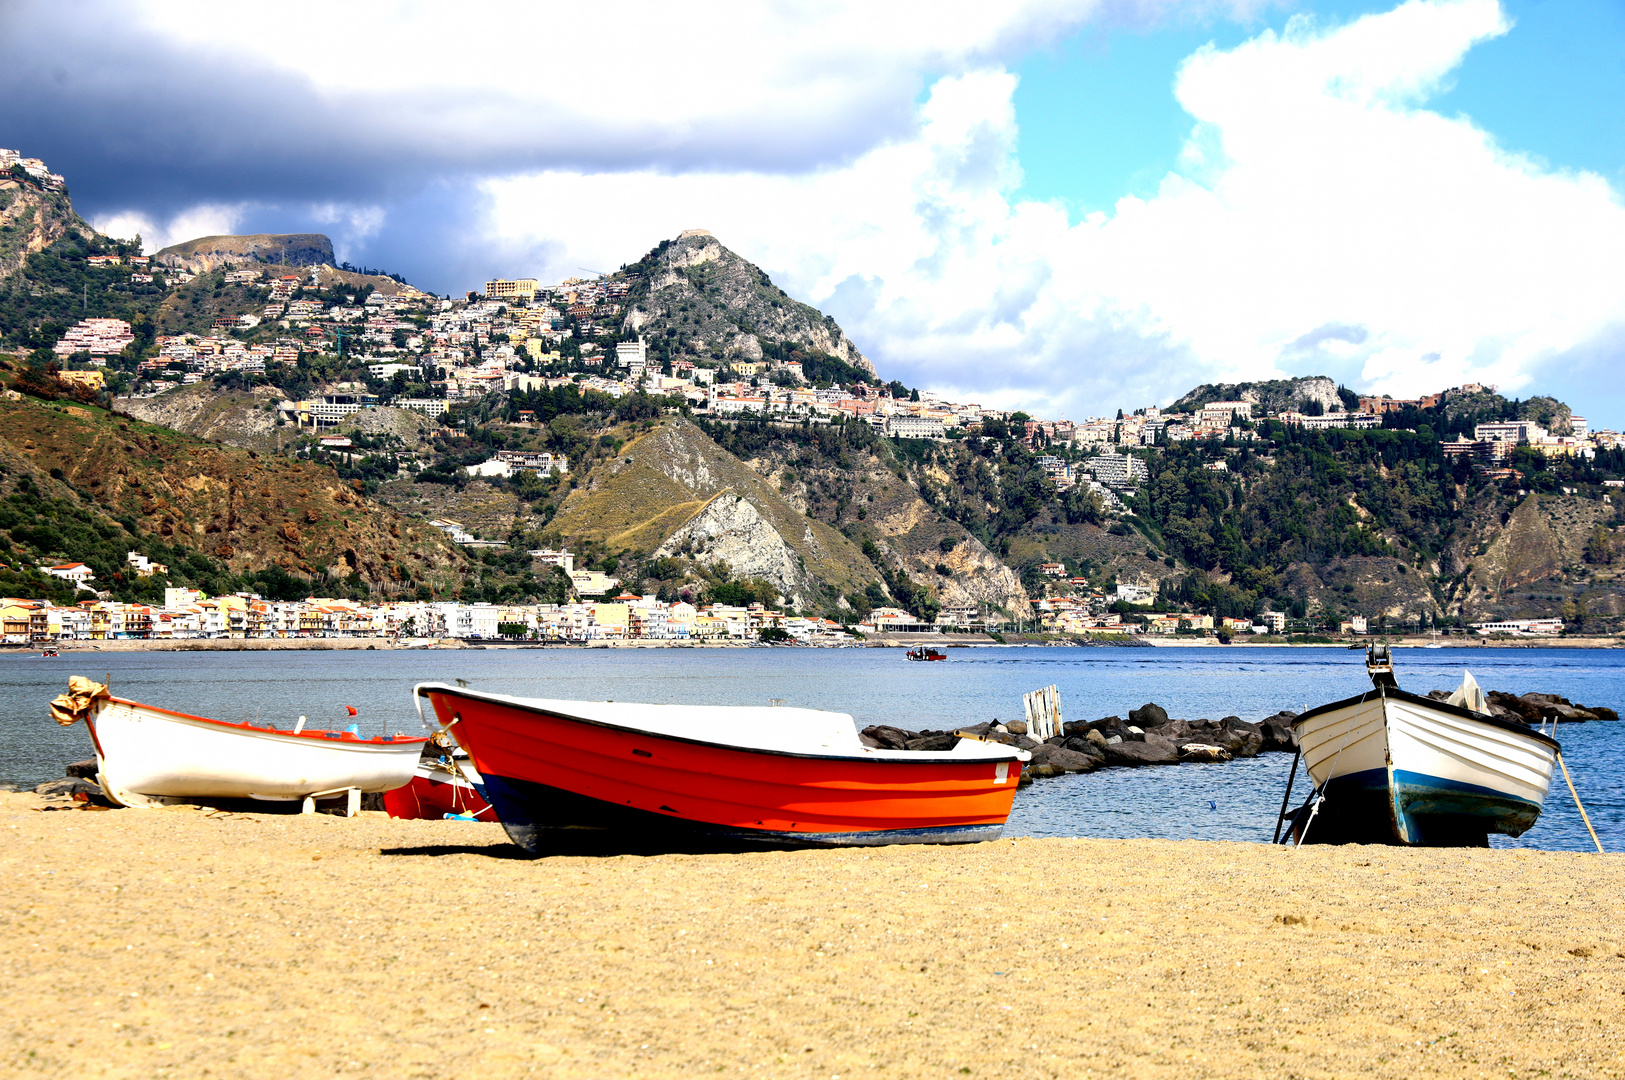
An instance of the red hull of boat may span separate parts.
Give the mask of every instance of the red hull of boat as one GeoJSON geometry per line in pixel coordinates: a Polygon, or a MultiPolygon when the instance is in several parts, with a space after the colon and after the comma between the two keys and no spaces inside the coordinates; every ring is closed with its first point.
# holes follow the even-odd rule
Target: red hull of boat
{"type": "Polygon", "coordinates": [[[383,793],[383,806],[392,818],[442,820],[447,814],[483,816],[482,820],[495,820],[488,803],[471,787],[456,783],[434,780],[415,774],[408,785],[383,793]]]}
{"type": "Polygon", "coordinates": [[[428,687],[421,691],[479,770],[499,816],[516,838],[513,818],[531,818],[517,824],[545,828],[667,821],[709,832],[793,843],[838,844],[969,841],[995,838],[1009,814],[1020,773],[1020,762],[919,760],[800,755],[711,744],[645,733],[428,687]],[[600,820],[557,819],[559,815],[598,815],[600,820]]]}

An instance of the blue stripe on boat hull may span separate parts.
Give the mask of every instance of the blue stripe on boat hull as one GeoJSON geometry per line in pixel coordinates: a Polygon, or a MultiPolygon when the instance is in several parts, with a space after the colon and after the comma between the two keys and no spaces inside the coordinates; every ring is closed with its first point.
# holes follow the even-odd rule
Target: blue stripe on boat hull
{"type": "Polygon", "coordinates": [[[998,840],[1003,825],[972,825],[861,832],[809,833],[776,832],[711,825],[617,805],[545,785],[510,777],[486,774],[483,793],[511,841],[531,855],[541,855],[586,832],[614,831],[656,847],[668,846],[680,838],[697,838],[721,844],[750,847],[801,847],[868,846],[919,843],[969,843],[998,840]]]}
{"type": "Polygon", "coordinates": [[[1310,843],[1364,843],[1421,846],[1487,846],[1489,832],[1517,836],[1530,828],[1541,812],[1541,806],[1488,788],[1405,770],[1395,770],[1391,789],[1387,769],[1372,769],[1335,778],[1327,785],[1325,800],[1303,842],[1310,843]]]}
{"type": "Polygon", "coordinates": [[[1433,836],[1454,827],[1446,823],[1472,824],[1475,829],[1517,837],[1533,825],[1542,810],[1540,805],[1482,786],[1404,770],[1394,770],[1393,782],[1395,806],[1403,829],[1412,843],[1434,846],[1433,836]]]}

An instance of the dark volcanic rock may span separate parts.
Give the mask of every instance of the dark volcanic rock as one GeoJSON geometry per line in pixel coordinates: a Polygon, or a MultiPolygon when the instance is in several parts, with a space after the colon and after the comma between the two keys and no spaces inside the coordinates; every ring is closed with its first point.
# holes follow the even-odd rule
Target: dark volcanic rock
{"type": "Polygon", "coordinates": [[[1088,772],[1100,766],[1100,759],[1055,745],[1046,744],[1033,751],[1032,766],[1050,766],[1063,772],[1074,773],[1088,772]]]}
{"type": "Polygon", "coordinates": [[[1154,703],[1147,703],[1138,709],[1131,710],[1129,714],[1129,723],[1144,729],[1148,729],[1160,726],[1168,722],[1168,716],[1165,710],[1154,703]]]}
{"type": "Polygon", "coordinates": [[[1109,765],[1130,766],[1177,764],[1179,760],[1179,751],[1177,745],[1156,735],[1148,735],[1144,742],[1127,742],[1107,745],[1104,749],[1106,761],[1109,765]]]}
{"type": "Polygon", "coordinates": [[[92,758],[68,764],[63,775],[70,778],[94,779],[98,770],[96,759],[92,758]]]}
{"type": "Polygon", "coordinates": [[[862,730],[861,736],[867,736],[875,741],[880,747],[899,750],[906,749],[909,739],[917,737],[916,733],[910,732],[888,725],[874,725],[862,730]]]}
{"type": "Polygon", "coordinates": [[[1295,737],[1290,724],[1279,721],[1276,717],[1270,717],[1258,726],[1263,740],[1261,752],[1292,751],[1296,749],[1295,737]]]}
{"type": "Polygon", "coordinates": [[[1082,737],[1073,736],[1065,741],[1064,747],[1070,751],[1089,756],[1098,761],[1104,761],[1104,753],[1100,746],[1104,744],[1104,738],[1093,732],[1101,740],[1098,744],[1086,735],[1082,737]]]}
{"type": "Polygon", "coordinates": [[[950,734],[932,734],[909,740],[905,748],[911,751],[945,751],[952,750],[959,741],[957,737],[950,734]]]}

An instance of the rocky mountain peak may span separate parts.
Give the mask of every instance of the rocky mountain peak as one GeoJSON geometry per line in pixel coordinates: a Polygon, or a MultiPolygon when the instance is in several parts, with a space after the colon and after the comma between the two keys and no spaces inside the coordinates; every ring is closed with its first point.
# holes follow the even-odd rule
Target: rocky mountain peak
{"type": "Polygon", "coordinates": [[[624,330],[639,333],[659,355],[715,362],[785,359],[797,351],[806,359],[832,358],[832,377],[848,373],[863,378],[876,378],[875,368],[831,317],[789,296],[758,267],[725,246],[706,229],[688,229],[674,240],[664,241],[630,269],[642,277],[628,298],[624,330]]]}

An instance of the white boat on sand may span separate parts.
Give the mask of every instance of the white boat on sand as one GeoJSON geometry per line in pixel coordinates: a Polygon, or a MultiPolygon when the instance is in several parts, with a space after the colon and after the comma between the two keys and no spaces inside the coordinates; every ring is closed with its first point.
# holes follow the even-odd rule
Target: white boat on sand
{"type": "Polygon", "coordinates": [[[308,813],[316,797],[347,795],[352,814],[362,793],[387,791],[410,782],[427,738],[406,736],[363,738],[349,731],[287,730],[207,719],[111,696],[103,685],[75,675],[69,682],[69,693],[51,702],[51,716],[63,725],[85,720],[94,744],[98,768],[97,780],[109,800],[128,807],[153,807],[193,798],[248,798],[272,801],[303,801],[308,813]]]}
{"type": "Polygon", "coordinates": [[[1374,688],[1358,696],[1308,710],[1293,721],[1302,759],[1316,788],[1294,819],[1294,833],[1300,842],[1353,842],[1432,846],[1486,846],[1489,832],[1518,837],[1533,825],[1541,812],[1550,787],[1559,744],[1544,732],[1490,715],[1484,695],[1469,673],[1455,693],[1442,700],[1408,693],[1397,687],[1387,646],[1369,648],[1366,662],[1374,688]]]}

